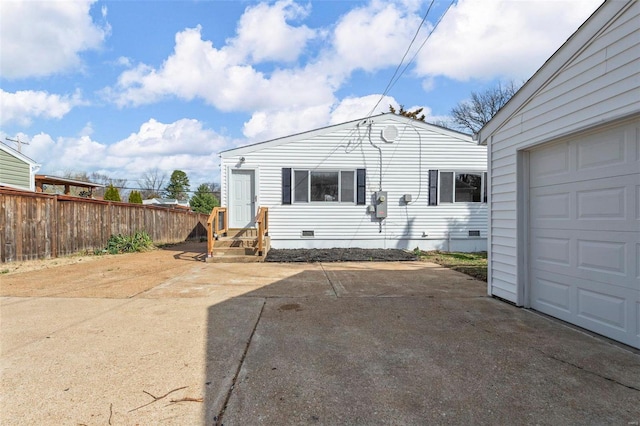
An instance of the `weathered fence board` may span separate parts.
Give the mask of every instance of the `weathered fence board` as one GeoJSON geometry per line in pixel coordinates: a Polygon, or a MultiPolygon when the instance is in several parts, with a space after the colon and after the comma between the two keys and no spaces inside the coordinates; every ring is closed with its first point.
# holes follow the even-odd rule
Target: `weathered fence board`
{"type": "Polygon", "coordinates": [[[61,195],[52,195],[0,189],[0,263],[62,256],[104,248],[110,236],[117,234],[130,235],[138,231],[146,231],[157,245],[181,242],[186,240],[206,238],[206,223],[208,215],[195,213],[184,210],[86,199],[61,195]]]}

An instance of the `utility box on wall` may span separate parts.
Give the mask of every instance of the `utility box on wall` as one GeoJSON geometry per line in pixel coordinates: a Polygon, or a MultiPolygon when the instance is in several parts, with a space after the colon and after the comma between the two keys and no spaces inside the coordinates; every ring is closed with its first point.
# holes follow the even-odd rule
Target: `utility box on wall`
{"type": "Polygon", "coordinates": [[[387,217],[387,192],[385,191],[374,192],[375,202],[375,214],[376,218],[382,219],[387,217]]]}

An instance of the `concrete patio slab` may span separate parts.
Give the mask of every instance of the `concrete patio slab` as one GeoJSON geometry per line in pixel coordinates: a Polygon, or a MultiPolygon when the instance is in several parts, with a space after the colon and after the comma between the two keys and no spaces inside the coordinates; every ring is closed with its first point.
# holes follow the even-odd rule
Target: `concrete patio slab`
{"type": "Polygon", "coordinates": [[[306,299],[271,299],[267,301],[223,418],[225,424],[611,424],[632,424],[640,415],[640,363],[637,355],[538,315],[486,298],[429,299],[372,297],[368,298],[306,299]]]}
{"type": "Polygon", "coordinates": [[[635,424],[640,421],[640,352],[485,296],[486,284],[429,263],[255,264],[205,264],[195,245],[122,257],[109,257],[91,262],[91,267],[81,264],[0,276],[0,423],[4,425],[43,424],[129,425],[158,424],[180,425],[325,424],[635,424]]]}

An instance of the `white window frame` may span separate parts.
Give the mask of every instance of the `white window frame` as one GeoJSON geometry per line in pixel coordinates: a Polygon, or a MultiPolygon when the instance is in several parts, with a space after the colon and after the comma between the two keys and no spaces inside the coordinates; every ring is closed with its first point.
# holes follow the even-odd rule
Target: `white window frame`
{"type": "Polygon", "coordinates": [[[487,171],[485,170],[452,169],[445,169],[443,170],[438,170],[438,205],[443,204],[486,204],[487,200],[485,197],[487,181],[487,171]],[[456,201],[456,176],[459,174],[479,174],[481,178],[480,201],[456,201]],[[452,201],[441,201],[442,189],[442,173],[453,173],[452,186],[451,190],[452,192],[452,201]]]}
{"type": "Polygon", "coordinates": [[[357,201],[357,169],[293,169],[292,170],[292,204],[319,204],[323,205],[346,204],[355,205],[357,201]],[[311,172],[326,173],[338,173],[338,200],[334,201],[311,201],[311,172]],[[296,176],[296,172],[307,172],[307,201],[297,201],[295,195],[297,185],[296,176]],[[352,195],[352,201],[342,201],[342,172],[350,172],[353,174],[352,195]]]}

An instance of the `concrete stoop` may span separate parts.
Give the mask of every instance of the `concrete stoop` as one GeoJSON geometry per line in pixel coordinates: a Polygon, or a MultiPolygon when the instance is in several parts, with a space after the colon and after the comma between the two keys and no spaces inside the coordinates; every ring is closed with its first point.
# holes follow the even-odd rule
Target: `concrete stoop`
{"type": "Polygon", "coordinates": [[[262,255],[258,254],[258,245],[257,230],[254,228],[246,228],[244,229],[229,229],[226,236],[219,236],[214,245],[212,257],[206,257],[206,262],[211,263],[242,263],[263,262],[270,247],[270,240],[268,236],[265,237],[264,248],[262,255]]]}

